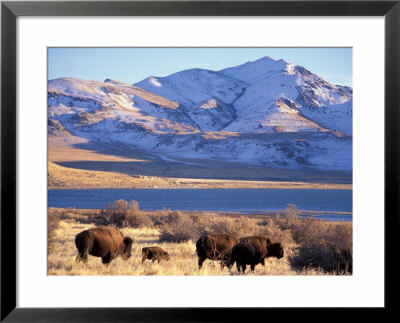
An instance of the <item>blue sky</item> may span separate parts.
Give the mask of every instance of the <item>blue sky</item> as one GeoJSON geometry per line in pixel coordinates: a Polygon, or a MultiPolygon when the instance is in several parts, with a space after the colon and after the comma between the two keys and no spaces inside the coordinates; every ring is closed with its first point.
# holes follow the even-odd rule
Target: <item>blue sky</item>
{"type": "Polygon", "coordinates": [[[302,66],[333,84],[352,86],[352,48],[346,48],[48,48],[48,80],[63,77],[75,77],[87,80],[104,81],[107,77],[131,84],[138,82],[150,76],[165,76],[183,70],[193,68],[201,68],[213,70],[217,70],[242,64],[248,61],[258,59],[265,56],[271,56],[278,59],[283,59],[292,63],[302,66]]]}

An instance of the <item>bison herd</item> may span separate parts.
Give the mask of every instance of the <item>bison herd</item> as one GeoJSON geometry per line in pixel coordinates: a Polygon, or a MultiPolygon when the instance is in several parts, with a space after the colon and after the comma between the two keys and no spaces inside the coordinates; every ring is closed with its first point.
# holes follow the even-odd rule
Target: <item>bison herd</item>
{"type": "Polygon", "coordinates": [[[207,235],[199,238],[196,244],[196,250],[198,257],[198,264],[201,269],[203,262],[207,259],[221,261],[221,267],[227,266],[230,270],[236,261],[237,270],[240,272],[240,268],[244,274],[246,269],[246,265],[250,265],[251,270],[254,271],[255,266],[260,263],[264,266],[265,265],[264,258],[275,257],[279,259],[284,256],[284,251],[281,243],[272,243],[271,240],[264,236],[251,236],[238,239],[238,238],[230,234],[216,234],[212,235],[207,235]]]}
{"type": "MultiPolygon", "coordinates": [[[[231,234],[214,234],[202,236],[196,241],[196,251],[198,258],[198,267],[200,269],[206,259],[221,261],[221,268],[227,266],[230,270],[236,261],[237,270],[245,273],[246,267],[249,264],[251,271],[254,271],[255,265],[260,264],[265,265],[264,258],[275,257],[279,259],[284,256],[284,251],[281,243],[274,243],[265,236],[254,236],[244,237],[239,239],[231,234]]],[[[133,241],[130,237],[124,237],[122,233],[117,229],[110,227],[103,226],[83,231],[76,235],[75,240],[75,245],[78,250],[78,254],[76,258],[77,262],[82,261],[87,264],[88,255],[102,258],[102,264],[108,264],[114,259],[119,256],[126,260],[131,257],[131,249],[133,241]]],[[[157,246],[142,248],[142,263],[147,259],[152,260],[152,262],[164,260],[169,260],[169,254],[161,248],[157,246]]]]}

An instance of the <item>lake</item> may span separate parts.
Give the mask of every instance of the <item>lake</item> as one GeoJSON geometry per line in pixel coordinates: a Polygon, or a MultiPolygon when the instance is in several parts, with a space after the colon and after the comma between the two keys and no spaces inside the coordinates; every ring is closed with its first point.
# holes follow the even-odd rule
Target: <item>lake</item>
{"type": "Polygon", "coordinates": [[[329,212],[352,212],[352,190],[308,189],[77,189],[66,190],[48,190],[48,207],[68,207],[84,209],[99,209],[104,208],[106,204],[121,199],[128,201],[134,200],[138,201],[140,210],[159,210],[164,208],[174,210],[224,211],[250,213],[285,209],[288,203],[296,204],[299,209],[307,211],[324,211],[328,213],[316,216],[328,220],[352,221],[352,215],[329,214],[329,212]]]}

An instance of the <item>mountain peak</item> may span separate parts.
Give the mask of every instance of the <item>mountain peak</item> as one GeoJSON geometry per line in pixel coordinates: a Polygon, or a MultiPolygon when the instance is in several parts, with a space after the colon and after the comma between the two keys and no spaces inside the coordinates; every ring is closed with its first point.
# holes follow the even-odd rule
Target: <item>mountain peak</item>
{"type": "Polygon", "coordinates": [[[269,56],[265,56],[257,60],[248,62],[240,65],[220,70],[219,72],[223,74],[251,84],[256,82],[262,78],[264,78],[272,73],[280,72],[285,70],[290,63],[282,59],[278,60],[274,58],[269,56]]]}
{"type": "MultiPolygon", "coordinates": [[[[244,64],[250,64],[259,62],[268,61],[276,61],[274,62],[282,61],[282,59],[277,59],[271,56],[266,56],[259,58],[255,60],[251,60],[244,64]]],[[[244,65],[243,63],[242,65],[244,65]]]]}
{"type": "Polygon", "coordinates": [[[120,81],[108,78],[106,79],[102,82],[107,83],[113,84],[116,85],[121,84],[124,82],[120,82],[120,81]]]}

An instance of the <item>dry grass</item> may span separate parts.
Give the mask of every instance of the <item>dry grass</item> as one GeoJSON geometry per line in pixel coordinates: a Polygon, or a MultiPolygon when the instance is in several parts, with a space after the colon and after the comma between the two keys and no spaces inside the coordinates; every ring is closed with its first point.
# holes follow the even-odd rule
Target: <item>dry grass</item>
{"type": "Polygon", "coordinates": [[[266,259],[266,266],[257,265],[253,274],[249,270],[245,275],[334,275],[351,274],[352,247],[352,223],[340,223],[309,219],[304,220],[297,218],[295,209],[289,207],[284,217],[275,216],[265,220],[243,216],[236,217],[226,215],[186,213],[166,210],[149,212],[139,211],[134,204],[124,203],[116,204],[108,210],[126,208],[128,214],[133,207],[134,214],[139,214],[142,220],[136,228],[119,221],[111,223],[105,222],[104,210],[82,210],[49,208],[49,217],[59,219],[58,226],[48,238],[53,242],[48,257],[48,275],[163,275],[167,276],[204,275],[238,275],[234,267],[230,272],[227,268],[221,269],[219,263],[207,260],[202,269],[198,270],[195,242],[200,235],[205,233],[228,232],[241,236],[260,234],[266,235],[274,241],[282,243],[285,251],[285,257],[281,259],[272,258],[266,259]],[[121,232],[135,240],[132,249],[132,257],[126,261],[120,257],[112,261],[108,267],[103,265],[100,258],[89,256],[88,265],[74,262],[77,252],[74,242],[75,234],[100,224],[119,224],[121,232]],[[159,264],[148,261],[141,263],[141,249],[146,246],[155,246],[159,246],[169,253],[171,261],[163,261],[159,264]]]}
{"type": "MultiPolygon", "coordinates": [[[[175,276],[198,275],[237,275],[236,269],[229,271],[227,268],[221,269],[219,263],[207,260],[204,264],[202,269],[199,270],[197,266],[197,256],[195,252],[195,242],[191,240],[181,243],[162,243],[158,241],[159,235],[159,231],[154,228],[141,228],[137,229],[129,228],[125,228],[121,230],[124,234],[136,238],[132,248],[132,257],[126,261],[120,257],[112,261],[108,267],[103,265],[100,258],[89,256],[87,265],[75,262],[75,258],[77,253],[74,243],[74,238],[77,233],[94,226],[75,222],[70,220],[66,221],[62,220],[57,231],[58,240],[56,244],[56,248],[49,254],[48,261],[48,275],[152,275],[175,276]],[[141,250],[143,246],[158,245],[169,253],[170,257],[170,261],[155,263],[148,261],[141,263],[141,250]]],[[[312,269],[296,270],[292,269],[289,258],[278,259],[267,259],[265,267],[258,265],[253,273],[247,271],[246,275],[322,275],[327,273],[317,269],[312,269]]]]}
{"type": "Polygon", "coordinates": [[[91,161],[95,160],[99,161],[120,162],[142,162],[147,160],[128,157],[124,157],[119,155],[113,154],[105,154],[95,151],[95,144],[92,150],[87,149],[77,148],[76,146],[88,144],[89,140],[79,137],[71,135],[66,135],[64,136],[49,136],[48,139],[49,150],[48,151],[48,160],[52,162],[78,161],[91,161]]]}
{"type": "Polygon", "coordinates": [[[58,239],[58,235],[56,231],[59,226],[60,222],[60,218],[58,214],[55,212],[48,212],[47,232],[48,232],[48,255],[54,250],[55,246],[56,243],[58,239]]]}

